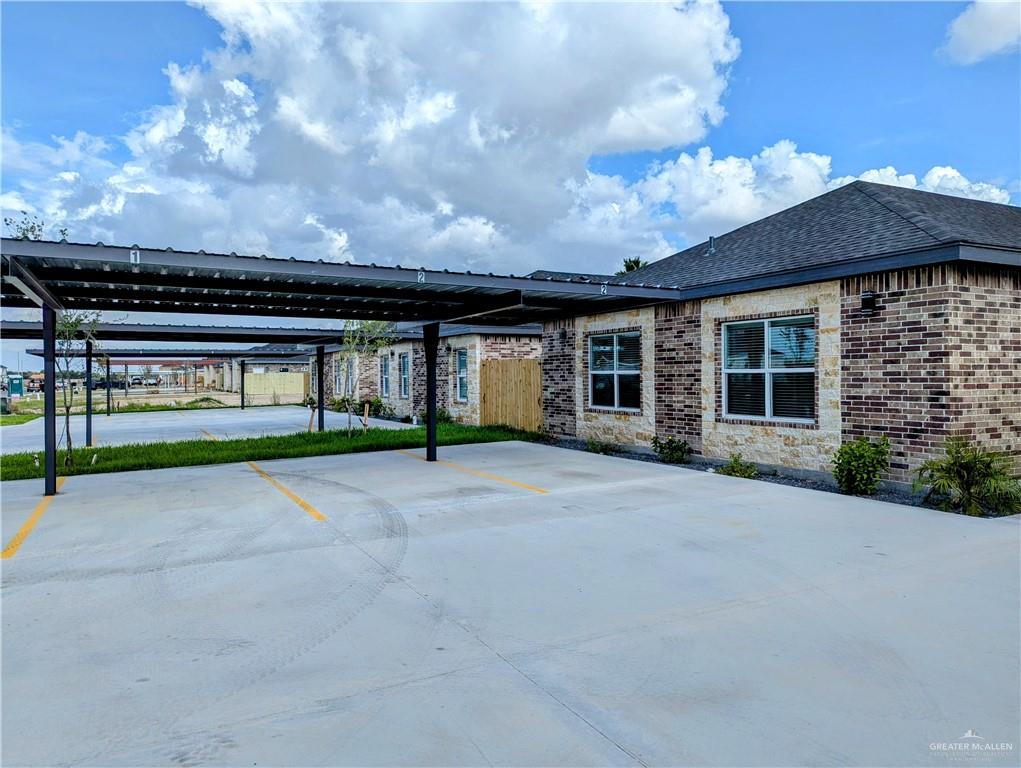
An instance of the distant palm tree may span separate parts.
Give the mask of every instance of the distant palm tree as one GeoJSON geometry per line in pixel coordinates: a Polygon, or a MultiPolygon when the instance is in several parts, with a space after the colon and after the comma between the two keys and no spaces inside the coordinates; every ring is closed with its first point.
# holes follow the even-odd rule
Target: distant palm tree
{"type": "Polygon", "coordinates": [[[644,261],[639,257],[626,257],[623,261],[623,268],[615,273],[618,277],[635,271],[643,267],[648,265],[649,262],[644,261]]]}

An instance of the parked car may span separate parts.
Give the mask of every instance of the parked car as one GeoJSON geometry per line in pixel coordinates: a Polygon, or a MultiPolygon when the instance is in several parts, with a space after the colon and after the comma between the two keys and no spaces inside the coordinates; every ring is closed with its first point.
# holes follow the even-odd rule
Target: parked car
{"type": "Polygon", "coordinates": [[[150,377],[144,381],[145,386],[151,387],[155,387],[159,386],[159,379],[155,377],[150,377]]]}
{"type": "Polygon", "coordinates": [[[142,376],[132,376],[130,380],[130,386],[144,386],[144,380],[142,376]]]}
{"type": "Polygon", "coordinates": [[[108,385],[107,381],[103,378],[93,379],[92,386],[93,390],[106,389],[108,385]]]}

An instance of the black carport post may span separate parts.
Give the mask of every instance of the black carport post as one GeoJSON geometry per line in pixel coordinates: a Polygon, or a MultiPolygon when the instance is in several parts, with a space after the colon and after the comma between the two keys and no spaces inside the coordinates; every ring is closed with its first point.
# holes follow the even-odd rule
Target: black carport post
{"type": "Polygon", "coordinates": [[[85,375],[86,399],[86,437],[85,439],[86,447],[92,447],[93,384],[92,377],[93,353],[93,342],[87,340],[85,346],[85,364],[86,368],[85,375]]]}
{"type": "Polygon", "coordinates": [[[243,358],[240,362],[240,393],[241,409],[245,409],[245,384],[246,362],[243,358]]]}
{"type": "Polygon", "coordinates": [[[110,358],[106,357],[106,377],[105,384],[107,408],[106,415],[110,417],[112,410],[112,383],[110,358]]]}
{"type": "Polygon", "coordinates": [[[426,377],[426,427],[427,431],[426,460],[431,462],[437,459],[436,421],[437,411],[437,379],[436,368],[439,327],[439,323],[428,323],[423,328],[423,337],[425,349],[426,377]]]}
{"type": "Polygon", "coordinates": [[[316,347],[317,400],[318,418],[318,431],[322,432],[325,428],[325,416],[324,412],[325,396],[324,378],[325,362],[325,347],[321,345],[316,347]]]}
{"type": "Polygon", "coordinates": [[[43,328],[44,362],[44,469],[45,476],[44,491],[45,496],[56,495],[56,400],[55,391],[56,369],[55,361],[56,355],[56,311],[45,304],[42,308],[43,328]]]}
{"type": "Polygon", "coordinates": [[[128,370],[128,366],[125,362],[124,369],[124,391],[126,398],[129,394],[129,385],[128,370]]]}

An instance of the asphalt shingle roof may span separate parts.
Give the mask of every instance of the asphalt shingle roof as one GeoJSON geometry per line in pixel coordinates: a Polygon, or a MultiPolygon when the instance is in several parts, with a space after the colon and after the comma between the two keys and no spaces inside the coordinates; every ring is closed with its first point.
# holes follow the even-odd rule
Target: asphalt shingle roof
{"type": "Polygon", "coordinates": [[[710,255],[707,241],[610,281],[684,288],[821,266],[878,256],[960,243],[1021,250],[1021,208],[879,184],[857,181],[715,238],[715,253],[710,255]]]}

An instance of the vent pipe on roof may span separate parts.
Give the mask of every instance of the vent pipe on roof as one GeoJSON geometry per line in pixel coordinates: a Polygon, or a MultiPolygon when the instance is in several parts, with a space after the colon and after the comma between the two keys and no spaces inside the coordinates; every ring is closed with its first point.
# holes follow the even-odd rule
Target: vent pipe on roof
{"type": "Polygon", "coordinates": [[[715,243],[715,237],[710,235],[708,242],[708,255],[715,255],[716,250],[715,243]]]}

